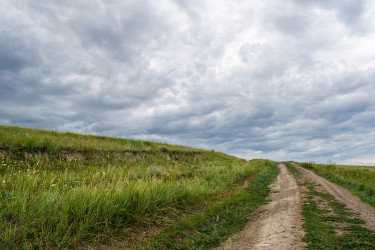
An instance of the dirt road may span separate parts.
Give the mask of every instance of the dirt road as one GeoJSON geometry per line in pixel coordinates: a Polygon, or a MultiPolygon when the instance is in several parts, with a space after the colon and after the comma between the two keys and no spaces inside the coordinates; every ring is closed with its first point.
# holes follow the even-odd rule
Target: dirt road
{"type": "Polygon", "coordinates": [[[375,209],[369,205],[365,203],[359,198],[353,195],[348,191],[340,187],[321,177],[310,171],[295,164],[292,164],[302,173],[303,177],[320,185],[321,186],[317,186],[317,190],[321,192],[328,193],[332,195],[340,202],[344,204],[361,219],[367,223],[363,226],[375,232],[375,209]]]}
{"type": "Polygon", "coordinates": [[[307,245],[301,241],[304,234],[302,229],[303,219],[301,213],[301,205],[302,199],[300,190],[294,177],[287,169],[283,163],[279,165],[280,172],[276,180],[271,186],[271,193],[268,198],[271,202],[259,208],[250,221],[245,230],[229,239],[223,246],[226,249],[301,249],[307,245]]]}
{"type": "MultiPolygon", "coordinates": [[[[307,191],[307,187],[300,187],[294,177],[284,165],[280,163],[279,168],[280,172],[275,182],[270,186],[271,192],[268,198],[271,202],[262,206],[256,211],[243,231],[231,237],[222,247],[225,249],[303,249],[308,245],[301,240],[305,233],[302,229],[304,219],[301,213],[301,207],[303,200],[303,191],[307,191]]],[[[348,191],[336,185],[308,170],[299,166],[293,165],[299,170],[302,175],[301,180],[319,184],[316,188],[318,191],[331,194],[340,202],[344,204],[349,209],[360,218],[366,222],[365,227],[375,232],[375,209],[367,204],[361,201],[358,197],[354,196],[348,191]]]]}

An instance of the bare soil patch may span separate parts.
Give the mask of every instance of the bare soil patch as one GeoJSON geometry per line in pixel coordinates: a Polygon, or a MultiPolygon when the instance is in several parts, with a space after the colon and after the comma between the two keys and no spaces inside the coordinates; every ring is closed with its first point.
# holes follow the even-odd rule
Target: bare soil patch
{"type": "Polygon", "coordinates": [[[278,165],[280,172],[275,182],[270,186],[271,192],[268,198],[271,202],[259,208],[243,231],[230,238],[222,247],[225,249],[302,249],[306,247],[306,243],[302,242],[302,238],[305,234],[302,228],[304,221],[301,212],[301,207],[302,199],[300,189],[294,177],[289,171],[283,163],[278,165]]]}

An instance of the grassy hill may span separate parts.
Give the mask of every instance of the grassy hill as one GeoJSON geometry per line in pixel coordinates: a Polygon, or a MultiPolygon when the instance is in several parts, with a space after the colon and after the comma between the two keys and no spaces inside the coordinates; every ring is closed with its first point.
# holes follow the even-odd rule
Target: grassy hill
{"type": "Polygon", "coordinates": [[[277,174],[276,163],[265,160],[256,160],[248,161],[216,152],[180,146],[144,141],[123,139],[7,126],[0,126],[0,248],[77,248],[91,246],[114,246],[121,247],[152,246],[177,247],[169,245],[179,239],[176,244],[189,247],[214,246],[218,244],[235,231],[241,229],[251,212],[264,201],[264,197],[268,194],[267,186],[277,174]],[[222,215],[228,217],[224,221],[217,219],[222,215]]]}

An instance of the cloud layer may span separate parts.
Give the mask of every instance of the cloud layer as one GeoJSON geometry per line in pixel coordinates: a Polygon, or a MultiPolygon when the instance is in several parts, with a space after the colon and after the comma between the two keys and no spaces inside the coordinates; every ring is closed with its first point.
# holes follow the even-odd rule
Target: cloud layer
{"type": "Polygon", "coordinates": [[[19,0],[5,0],[0,11],[0,123],[161,141],[213,149],[247,158],[270,158],[276,160],[309,160],[369,164],[375,164],[375,18],[375,2],[360,0],[284,1],[276,0],[254,1],[194,0],[190,1],[172,0],[102,1],[98,0],[30,2],[19,0]]]}

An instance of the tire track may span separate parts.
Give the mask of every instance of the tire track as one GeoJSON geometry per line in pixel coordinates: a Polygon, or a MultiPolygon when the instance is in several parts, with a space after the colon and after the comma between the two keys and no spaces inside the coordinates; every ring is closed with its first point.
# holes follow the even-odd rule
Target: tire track
{"type": "Polygon", "coordinates": [[[332,195],[340,202],[344,204],[353,212],[358,215],[359,219],[360,218],[367,223],[363,226],[375,232],[375,208],[365,203],[359,198],[353,195],[347,190],[332,183],[324,178],[319,176],[311,171],[297,165],[293,164],[302,174],[306,178],[320,185],[315,188],[320,191],[328,193],[332,195]]]}
{"type": "Polygon", "coordinates": [[[289,171],[283,163],[278,165],[280,172],[275,182],[270,187],[272,192],[268,198],[271,202],[260,207],[252,217],[250,221],[243,231],[230,238],[223,246],[224,249],[302,249],[306,247],[306,243],[302,242],[302,238],[305,234],[302,229],[303,219],[301,212],[301,205],[302,201],[300,189],[294,177],[289,171]]]}

